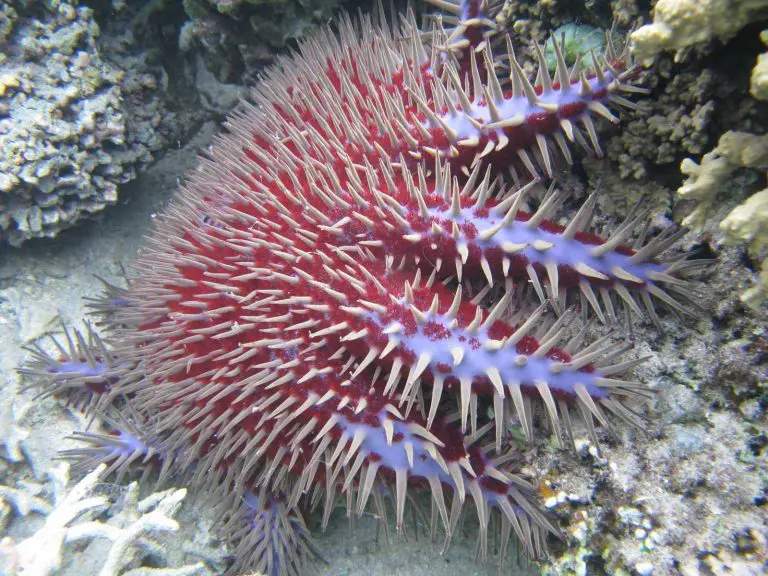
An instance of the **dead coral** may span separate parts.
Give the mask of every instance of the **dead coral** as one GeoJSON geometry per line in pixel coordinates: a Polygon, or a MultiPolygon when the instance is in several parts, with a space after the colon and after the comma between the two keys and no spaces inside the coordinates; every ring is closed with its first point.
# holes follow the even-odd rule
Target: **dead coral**
{"type": "Polygon", "coordinates": [[[32,404],[27,404],[19,409],[18,405],[20,398],[14,394],[9,393],[6,388],[0,396],[0,443],[5,447],[4,454],[0,454],[0,456],[11,462],[20,462],[24,459],[23,446],[23,442],[29,437],[29,432],[18,425],[19,421],[24,417],[32,404]]]}
{"type": "MultiPolygon", "coordinates": [[[[7,561],[6,573],[27,576],[45,576],[59,574],[65,563],[65,546],[74,544],[87,545],[80,555],[79,563],[94,545],[94,555],[100,562],[99,576],[125,576],[151,573],[141,566],[143,556],[150,555],[155,559],[164,557],[165,547],[153,538],[163,533],[178,531],[179,526],[174,518],[186,493],[185,489],[173,489],[153,494],[142,500],[138,499],[138,486],[135,482],[128,486],[119,512],[107,520],[101,518],[102,513],[110,508],[109,498],[99,494],[97,488],[107,467],[102,464],[65,493],[63,488],[68,482],[68,465],[64,464],[53,471],[57,486],[54,505],[43,526],[30,537],[16,545],[8,538],[3,539],[2,548],[7,561]],[[107,547],[98,547],[104,539],[109,543],[107,547]]],[[[176,569],[165,568],[153,573],[180,576],[211,573],[201,562],[176,569]]]]}

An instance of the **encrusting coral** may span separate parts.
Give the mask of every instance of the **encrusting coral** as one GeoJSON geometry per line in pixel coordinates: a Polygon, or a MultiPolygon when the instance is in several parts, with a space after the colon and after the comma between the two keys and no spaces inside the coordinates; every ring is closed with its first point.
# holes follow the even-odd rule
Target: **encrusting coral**
{"type": "Polygon", "coordinates": [[[616,423],[645,426],[634,405],[654,396],[650,388],[626,375],[645,358],[623,356],[630,347],[606,335],[587,345],[588,324],[569,339],[570,302],[607,324],[642,316],[661,326],[658,307],[689,315],[699,295],[688,275],[703,264],[684,255],[662,256],[685,232],[668,229],[649,239],[647,210],[638,209],[606,239],[589,232],[597,197],[593,193],[564,226],[551,221],[566,200],[554,187],[539,184],[573,161],[574,146],[599,155],[598,118],[619,122],[610,108],[636,108],[624,95],[644,91],[631,83],[636,73],[626,49],[617,50],[611,37],[594,67],[567,67],[557,41],[555,77],[549,75],[541,46],[534,45],[539,67],[533,84],[522,70],[511,43],[484,2],[432,2],[448,14],[421,32],[411,11],[397,24],[341,21],[338,37],[326,29],[303,41],[298,52],[269,71],[238,110],[162,218],[126,291],[111,288],[96,310],[108,336],[68,331],[56,357],[34,348],[35,359],[24,371],[54,393],[95,394],[90,410],[107,414],[111,436],[81,436],[89,445],[66,456],[123,469],[131,463],[159,468],[160,480],[182,476],[224,503],[221,517],[238,550],[236,568],[256,568],[270,575],[299,574],[314,551],[301,512],[322,505],[324,526],[341,494],[351,515],[361,515],[370,504],[383,519],[391,501],[398,535],[405,534],[405,509],[412,492],[424,491],[432,498],[431,532],[442,526],[446,550],[471,499],[479,523],[478,557],[485,560],[490,536],[497,536],[502,564],[513,532],[530,558],[542,557],[548,534],[561,536],[559,526],[536,504],[536,489],[522,471],[523,443],[533,444],[543,428],[562,446],[573,446],[580,425],[596,447],[603,432],[615,433],[616,423]],[[515,283],[526,284],[539,307],[527,307],[515,283]],[[496,35],[506,40],[501,56],[491,51],[496,35]],[[554,308],[560,318],[546,321],[546,307],[554,308]]]}
{"type": "MultiPolygon", "coordinates": [[[[47,2],[3,2],[0,6],[0,245],[18,246],[32,238],[53,238],[62,231],[118,202],[118,186],[132,180],[138,171],[153,160],[155,152],[168,141],[170,129],[159,123],[170,124],[172,115],[158,108],[156,79],[141,63],[148,56],[116,57],[115,51],[105,49],[93,9],[73,0],[58,0],[47,2]]],[[[127,32],[121,49],[129,43],[127,32]]]]}

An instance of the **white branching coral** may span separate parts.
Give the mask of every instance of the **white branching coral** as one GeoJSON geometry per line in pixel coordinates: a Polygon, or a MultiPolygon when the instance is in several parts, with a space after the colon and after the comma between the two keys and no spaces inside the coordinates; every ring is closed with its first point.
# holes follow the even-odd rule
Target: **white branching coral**
{"type": "Polygon", "coordinates": [[[15,395],[4,390],[0,397],[0,443],[4,448],[0,456],[12,462],[21,462],[24,458],[23,442],[28,438],[29,432],[25,429],[19,426],[18,423],[26,414],[31,406],[30,404],[19,407],[18,403],[19,399],[15,395]]]}
{"type": "MultiPolygon", "coordinates": [[[[98,576],[190,576],[210,573],[202,562],[177,568],[148,568],[139,566],[142,557],[149,553],[156,557],[164,557],[164,547],[154,539],[158,534],[177,531],[179,526],[174,517],[186,493],[186,489],[171,489],[156,493],[139,501],[137,482],[127,486],[121,511],[105,521],[98,517],[111,506],[107,497],[96,494],[96,487],[102,480],[107,465],[100,465],[64,494],[57,493],[54,505],[44,524],[35,534],[16,545],[7,537],[2,541],[2,551],[9,561],[8,573],[18,576],[49,576],[58,574],[64,562],[64,552],[67,545],[106,541],[108,545],[98,576]]],[[[67,484],[68,465],[64,464],[56,471],[62,486],[67,484]]]]}

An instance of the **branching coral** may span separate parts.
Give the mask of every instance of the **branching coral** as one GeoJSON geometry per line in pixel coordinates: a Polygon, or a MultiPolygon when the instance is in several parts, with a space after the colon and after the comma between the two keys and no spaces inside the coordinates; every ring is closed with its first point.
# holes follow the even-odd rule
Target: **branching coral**
{"type": "MultiPolygon", "coordinates": [[[[84,516],[91,517],[106,507],[108,502],[104,497],[92,495],[95,486],[104,471],[105,467],[98,467],[70,490],[67,494],[57,498],[56,506],[47,518],[44,526],[33,535],[14,547],[7,539],[3,542],[12,560],[11,573],[20,573],[26,576],[43,576],[56,573],[62,562],[62,550],[72,522],[84,516]]],[[[52,472],[59,486],[66,485],[68,476],[68,466],[64,465],[52,472]]]]}
{"type": "Polygon", "coordinates": [[[714,205],[719,185],[740,167],[762,170],[768,168],[768,137],[739,132],[729,131],[721,137],[717,147],[703,157],[699,165],[691,159],[684,160],[681,165],[681,170],[688,178],[677,193],[684,198],[698,200],[697,208],[682,222],[687,226],[699,227],[704,224],[714,205]]]}
{"type": "Polygon", "coordinates": [[[6,393],[0,395],[0,442],[5,448],[4,453],[2,457],[12,462],[18,462],[22,461],[24,457],[22,444],[29,434],[27,430],[19,426],[18,423],[24,416],[30,407],[29,403],[21,408],[18,407],[18,399],[6,393]]]}
{"type": "Polygon", "coordinates": [[[186,575],[209,573],[202,563],[177,568],[154,571],[136,564],[142,555],[140,551],[152,553],[156,557],[164,557],[163,546],[151,539],[157,534],[177,531],[178,524],[174,517],[186,493],[186,489],[173,489],[153,494],[142,500],[138,499],[138,486],[135,482],[127,488],[121,511],[107,520],[99,519],[100,514],[109,508],[110,501],[104,496],[97,494],[97,488],[108,466],[101,464],[67,492],[63,494],[63,486],[67,484],[69,466],[64,463],[53,472],[58,487],[55,505],[41,528],[30,537],[16,545],[7,537],[3,542],[3,550],[10,561],[10,573],[26,576],[46,576],[59,573],[64,561],[64,549],[67,544],[82,544],[101,539],[112,542],[104,557],[99,576],[108,576],[145,574],[186,575]]]}

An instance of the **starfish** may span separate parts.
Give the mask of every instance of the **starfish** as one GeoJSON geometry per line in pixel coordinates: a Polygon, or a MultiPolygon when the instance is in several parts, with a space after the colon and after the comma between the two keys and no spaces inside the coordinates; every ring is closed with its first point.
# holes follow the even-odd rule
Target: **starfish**
{"type": "Polygon", "coordinates": [[[57,359],[35,348],[36,362],[26,371],[43,376],[51,391],[84,386],[104,399],[95,404],[129,406],[128,414],[111,418],[112,436],[83,436],[92,446],[69,453],[89,466],[104,460],[121,470],[128,461],[162,462],[161,479],[185,473],[221,497],[242,565],[271,574],[298,573],[312,547],[297,506],[324,501],[324,527],[340,493],[358,515],[372,502],[383,518],[385,494],[393,496],[397,532],[402,534],[408,490],[426,490],[433,500],[432,530],[440,519],[447,549],[467,501],[473,501],[479,522],[479,556],[486,559],[490,516],[499,515],[502,561],[512,531],[532,558],[542,556],[547,534],[561,535],[556,523],[536,505],[536,489],[515,466],[521,451],[509,435],[509,427],[520,426],[528,444],[534,442],[540,411],[555,439],[573,441],[572,411],[578,411],[597,445],[596,423],[612,432],[610,415],[637,427],[644,421],[627,403],[653,396],[644,384],[622,377],[644,358],[620,359],[627,347],[606,337],[584,347],[585,329],[566,342],[569,301],[576,297],[603,322],[617,319],[616,306],[659,323],[655,302],[685,314],[696,293],[684,276],[700,264],[680,258],[668,262],[658,257],[680,237],[680,232],[663,233],[646,244],[624,245],[647,213],[634,214],[607,241],[587,231],[596,202],[593,194],[565,227],[549,221],[564,200],[551,186],[534,213],[525,210],[528,201],[559,160],[571,161],[570,141],[599,154],[593,114],[617,121],[608,106],[635,106],[619,93],[640,91],[630,84],[635,68],[611,43],[591,70],[568,69],[556,41],[557,70],[551,78],[538,45],[539,71],[534,85],[523,72],[507,35],[508,88],[497,77],[490,37],[498,32],[483,2],[436,3],[458,16],[459,25],[447,31],[438,18],[426,35],[419,31],[411,12],[399,27],[341,19],[338,36],[323,30],[303,42],[298,53],[284,58],[253,88],[252,101],[241,105],[160,221],[126,291],[111,289],[97,310],[110,329],[106,344],[92,330],[75,336],[57,359]],[[514,284],[529,282],[541,305],[517,310],[514,284]],[[533,181],[508,190],[503,177],[510,169],[516,182],[524,172],[533,181]],[[547,305],[561,314],[554,324],[545,320],[547,305]]]}

